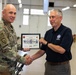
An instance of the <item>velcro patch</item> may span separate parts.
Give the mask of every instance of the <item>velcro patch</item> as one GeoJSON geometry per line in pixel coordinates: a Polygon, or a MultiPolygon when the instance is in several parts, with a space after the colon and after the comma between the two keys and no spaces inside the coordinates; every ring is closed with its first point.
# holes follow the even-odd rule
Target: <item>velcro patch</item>
{"type": "Polygon", "coordinates": [[[0,43],[1,47],[3,47],[7,45],[9,41],[8,40],[6,35],[4,31],[0,31],[0,43]]]}

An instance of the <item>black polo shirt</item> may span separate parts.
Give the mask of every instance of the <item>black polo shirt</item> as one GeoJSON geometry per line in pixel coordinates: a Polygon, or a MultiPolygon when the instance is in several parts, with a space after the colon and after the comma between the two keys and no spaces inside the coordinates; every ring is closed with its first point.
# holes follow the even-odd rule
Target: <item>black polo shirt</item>
{"type": "Polygon", "coordinates": [[[50,43],[61,46],[62,47],[66,50],[64,54],[62,54],[55,52],[46,46],[44,45],[42,45],[41,50],[44,50],[46,54],[46,60],[50,62],[61,62],[66,61],[72,59],[71,48],[71,47],[73,40],[72,33],[71,29],[61,24],[61,25],[57,31],[53,31],[55,30],[53,28],[47,31],[45,35],[44,39],[50,43]]]}

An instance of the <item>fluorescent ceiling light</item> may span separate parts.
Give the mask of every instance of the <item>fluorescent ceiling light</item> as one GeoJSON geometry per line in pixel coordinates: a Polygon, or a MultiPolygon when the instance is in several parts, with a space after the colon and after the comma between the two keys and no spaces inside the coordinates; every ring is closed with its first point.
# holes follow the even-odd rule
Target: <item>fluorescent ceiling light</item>
{"type": "Polygon", "coordinates": [[[19,5],[21,2],[21,0],[18,0],[19,5]]]}
{"type": "Polygon", "coordinates": [[[61,10],[64,11],[70,9],[70,7],[66,7],[61,10]]]}
{"type": "Polygon", "coordinates": [[[74,4],[73,7],[76,7],[76,4],[74,4]]]}
{"type": "Polygon", "coordinates": [[[22,4],[19,4],[19,8],[22,8],[22,4]]]}

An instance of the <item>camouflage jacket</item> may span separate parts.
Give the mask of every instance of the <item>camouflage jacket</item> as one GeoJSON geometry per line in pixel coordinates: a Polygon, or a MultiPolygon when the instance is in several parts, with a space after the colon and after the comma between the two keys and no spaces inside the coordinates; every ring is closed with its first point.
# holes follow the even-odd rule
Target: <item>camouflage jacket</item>
{"type": "MultiPolygon", "coordinates": [[[[4,20],[0,21],[0,71],[4,71],[6,68],[8,68],[8,66],[10,66],[11,63],[14,63],[12,61],[18,61],[18,62],[24,63],[25,62],[24,57],[22,57],[17,54],[18,50],[20,48],[20,45],[17,44],[17,37],[13,27],[10,23],[6,23],[4,20]],[[7,60],[4,59],[4,58],[10,59],[8,60],[10,63],[7,63],[7,60]],[[11,61],[11,60],[13,60],[11,61]],[[11,61],[11,62],[10,61],[11,61]]],[[[14,66],[14,65],[13,66],[14,66]]]]}

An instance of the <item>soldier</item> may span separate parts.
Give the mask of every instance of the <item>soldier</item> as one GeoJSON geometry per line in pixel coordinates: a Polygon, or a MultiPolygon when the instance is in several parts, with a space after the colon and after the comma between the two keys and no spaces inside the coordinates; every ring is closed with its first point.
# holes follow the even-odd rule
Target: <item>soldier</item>
{"type": "MultiPolygon", "coordinates": [[[[30,56],[26,57],[28,56],[22,57],[17,54],[18,50],[20,50],[20,48],[21,46],[17,44],[17,37],[14,29],[12,25],[10,24],[14,22],[16,15],[16,10],[15,6],[11,4],[7,4],[4,8],[2,12],[2,20],[0,22],[0,75],[15,75],[15,71],[16,61],[20,62],[21,63],[26,64],[27,62],[27,58],[30,56]]],[[[28,51],[30,49],[26,48],[25,47],[24,51],[28,51]]]]}

